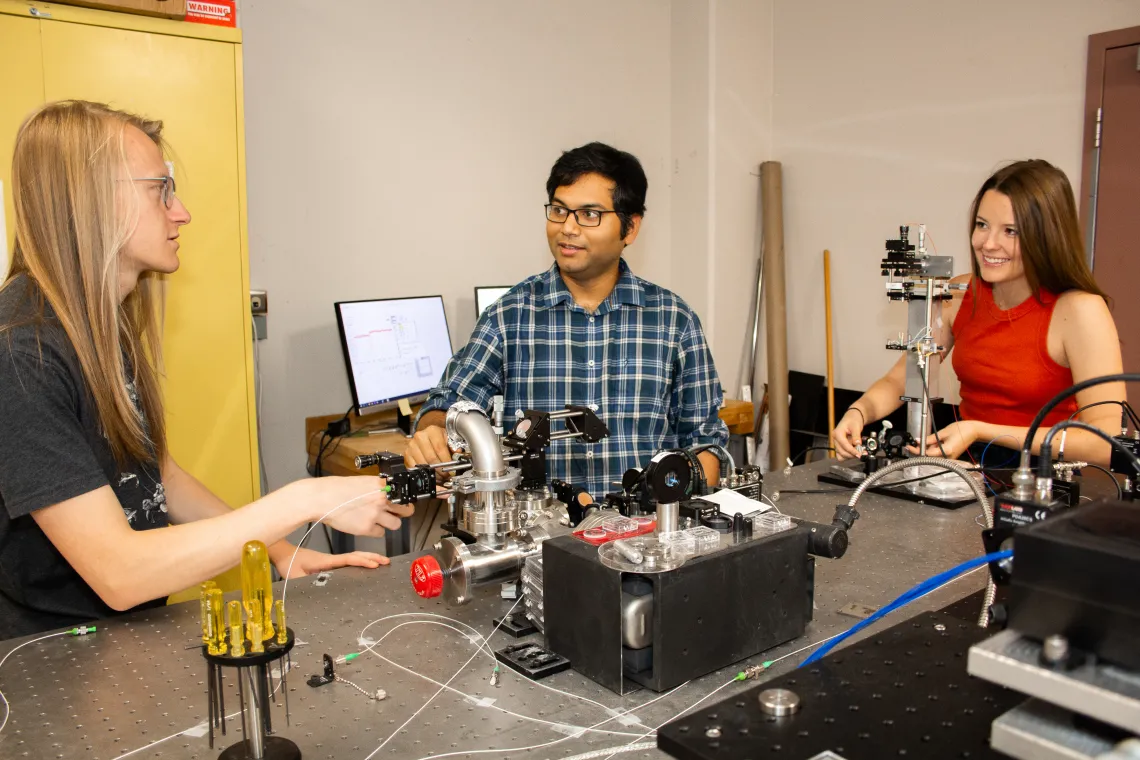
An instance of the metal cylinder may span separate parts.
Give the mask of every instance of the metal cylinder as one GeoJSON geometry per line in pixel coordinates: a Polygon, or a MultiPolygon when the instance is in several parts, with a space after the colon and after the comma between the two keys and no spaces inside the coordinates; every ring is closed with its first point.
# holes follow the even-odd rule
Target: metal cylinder
{"type": "Polygon", "coordinates": [[[248,667],[239,669],[239,681],[244,693],[242,701],[242,714],[243,732],[250,760],[263,760],[265,756],[265,745],[264,722],[258,684],[260,677],[255,667],[248,667]]]}
{"type": "Polygon", "coordinates": [[[500,395],[493,396],[493,418],[492,420],[494,432],[498,435],[502,435],[504,431],[505,398],[500,395]]]}
{"type": "Polygon", "coordinates": [[[1046,638],[1043,643],[1042,652],[1042,657],[1047,663],[1054,664],[1059,664],[1068,658],[1070,649],[1068,639],[1062,635],[1056,634],[1046,638]]]}
{"type": "MultiPolygon", "coordinates": [[[[917,431],[911,431],[918,442],[920,456],[927,456],[926,442],[930,433],[931,423],[929,412],[931,408],[930,392],[930,363],[933,357],[922,357],[922,366],[920,370],[923,379],[922,402],[919,412],[917,431]]],[[[935,298],[935,280],[927,278],[926,282],[926,330],[928,337],[936,327],[933,321],[935,298]]],[[[919,251],[923,250],[924,228],[920,226],[920,236],[919,251]]],[[[920,342],[919,351],[923,348],[920,342]]]]}
{"type": "Polygon", "coordinates": [[[621,557],[630,562],[636,564],[642,563],[644,558],[642,552],[622,539],[614,540],[612,544],[614,549],[621,557]]]}
{"type": "Polygon", "coordinates": [[[759,705],[762,712],[767,715],[774,717],[784,717],[798,712],[801,704],[798,695],[790,690],[777,688],[761,691],[758,696],[759,705]]]}
{"type": "Polygon", "coordinates": [[[509,533],[519,529],[520,525],[517,506],[512,503],[508,504],[504,492],[488,491],[465,495],[462,518],[464,529],[473,535],[487,538],[491,543],[498,544],[497,540],[490,537],[509,533]]]}
{"type": "Polygon", "coordinates": [[[659,503],[657,506],[657,533],[662,534],[676,532],[679,528],[679,504],[674,502],[672,503],[659,503]]]}
{"type": "MultiPolygon", "coordinates": [[[[462,578],[466,593],[456,584],[456,603],[462,603],[471,597],[470,590],[479,586],[507,581],[519,570],[524,559],[524,553],[519,543],[513,540],[507,542],[500,548],[491,547],[481,542],[465,546],[455,554],[459,562],[453,568],[462,578]]],[[[453,572],[452,579],[460,580],[453,572]]]]}
{"type": "MultiPolygon", "coordinates": [[[[513,535],[505,536],[500,546],[489,546],[485,536],[469,546],[453,536],[440,540],[439,563],[444,575],[443,596],[447,603],[461,605],[471,601],[474,589],[480,586],[517,580],[527,558],[541,551],[542,543],[551,537],[567,533],[569,529],[556,519],[519,530],[513,535]]],[[[565,514],[564,510],[556,510],[561,518],[565,514]]]]}
{"type": "Polygon", "coordinates": [[[1031,499],[1034,493],[1035,477],[1030,467],[1030,456],[1027,450],[1023,450],[1018,470],[1011,477],[1014,498],[1024,501],[1031,499]]]}

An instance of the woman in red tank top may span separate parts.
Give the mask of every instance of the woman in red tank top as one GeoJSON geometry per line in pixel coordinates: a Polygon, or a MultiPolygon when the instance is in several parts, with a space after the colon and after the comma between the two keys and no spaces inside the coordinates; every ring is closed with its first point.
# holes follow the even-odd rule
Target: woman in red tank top
{"type": "MultiPolygon", "coordinates": [[[[982,186],[972,203],[972,273],[952,279],[969,287],[946,306],[938,338],[944,356],[953,349],[952,363],[960,382],[962,420],[930,436],[926,449],[942,447],[948,457],[957,458],[973,443],[995,441],[1013,448],[1022,447],[1030,421],[1047,400],[1077,381],[1123,371],[1119,341],[1104,293],[1099,289],[1086,263],[1071,186],[1063,172],[1041,159],[1017,162],[995,172],[982,186]]],[[[895,411],[905,388],[905,356],[846,411],[833,433],[833,442],[840,456],[857,457],[862,427],[895,411]]],[[[1083,408],[1101,401],[1124,401],[1123,382],[1091,387],[1053,410],[1036,436],[1031,449],[1036,453],[1049,426],[1080,410],[1079,418],[1114,435],[1119,429],[1120,409],[1111,403],[1083,408]]],[[[1065,445],[1067,457],[1107,465],[1111,449],[1106,442],[1085,431],[1070,430],[1065,445]]]]}

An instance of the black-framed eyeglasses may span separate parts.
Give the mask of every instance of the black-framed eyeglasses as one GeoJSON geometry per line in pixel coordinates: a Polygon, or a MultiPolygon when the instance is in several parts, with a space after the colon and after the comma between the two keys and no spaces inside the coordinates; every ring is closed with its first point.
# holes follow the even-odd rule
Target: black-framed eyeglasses
{"type": "Polygon", "coordinates": [[[176,186],[173,177],[169,176],[132,178],[132,181],[150,181],[163,183],[161,198],[164,206],[168,209],[172,208],[173,202],[176,192],[176,186]]]}
{"type": "Polygon", "coordinates": [[[585,227],[596,227],[600,225],[605,214],[618,212],[610,210],[586,208],[580,209],[570,209],[557,204],[548,204],[544,206],[546,213],[546,218],[550,221],[561,225],[573,214],[578,225],[585,227]]]}

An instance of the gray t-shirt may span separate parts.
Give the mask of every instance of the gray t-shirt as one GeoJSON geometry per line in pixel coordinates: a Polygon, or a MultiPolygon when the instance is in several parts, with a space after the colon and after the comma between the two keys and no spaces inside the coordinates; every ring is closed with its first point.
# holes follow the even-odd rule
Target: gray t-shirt
{"type": "MultiPolygon", "coordinates": [[[[101,600],[58,551],[30,516],[34,512],[110,484],[132,528],[140,531],[169,525],[165,494],[159,469],[154,462],[137,462],[121,469],[117,466],[98,419],[98,415],[70,340],[45,301],[42,308],[38,287],[23,274],[0,293],[0,325],[18,325],[0,333],[0,640],[86,622],[118,614],[101,600]]],[[[158,599],[141,606],[158,606],[166,600],[158,599]]],[[[127,390],[135,400],[133,385],[127,390]]]]}

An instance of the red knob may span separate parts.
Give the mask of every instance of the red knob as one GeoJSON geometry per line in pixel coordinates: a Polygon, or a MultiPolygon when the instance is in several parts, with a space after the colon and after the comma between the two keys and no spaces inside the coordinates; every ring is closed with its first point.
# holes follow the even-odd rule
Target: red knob
{"type": "Polygon", "coordinates": [[[426,555],[414,561],[411,567],[411,582],[417,594],[424,598],[432,598],[437,597],[441,594],[443,586],[443,573],[437,560],[431,555],[426,555]]]}

